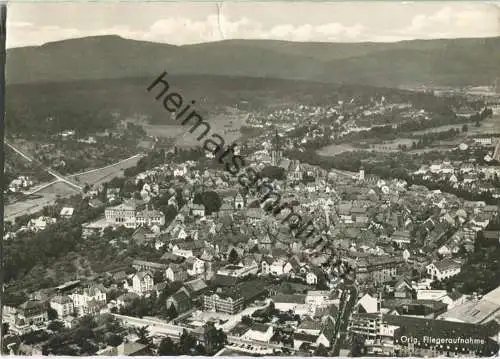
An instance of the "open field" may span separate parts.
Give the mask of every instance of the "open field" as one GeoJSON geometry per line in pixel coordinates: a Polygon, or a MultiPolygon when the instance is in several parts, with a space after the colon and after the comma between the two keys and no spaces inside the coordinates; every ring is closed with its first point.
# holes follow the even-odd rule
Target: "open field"
{"type": "Polygon", "coordinates": [[[403,146],[404,145],[408,147],[409,149],[414,141],[415,140],[408,138],[398,138],[390,141],[384,141],[383,143],[379,143],[370,145],[370,150],[378,152],[388,152],[388,153],[396,151],[400,151],[399,145],[403,146]]]}
{"type": "Polygon", "coordinates": [[[480,127],[476,127],[473,125],[469,125],[468,133],[466,133],[470,136],[474,136],[483,134],[500,133],[500,115],[496,115],[494,116],[486,119],[482,121],[481,120],[481,125],[480,127]]]}
{"type": "MultiPolygon", "coordinates": [[[[474,136],[484,134],[496,133],[500,133],[500,115],[497,115],[490,118],[481,121],[481,126],[476,127],[474,123],[467,123],[468,129],[467,136],[474,136]]],[[[435,127],[419,131],[412,132],[413,135],[423,135],[429,133],[442,132],[447,131],[451,129],[457,129],[461,131],[463,125],[451,124],[453,125],[447,125],[435,127]]]]}
{"type": "Polygon", "coordinates": [[[124,175],[124,170],[131,167],[135,166],[140,159],[142,155],[137,155],[121,161],[117,163],[101,168],[84,172],[79,174],[70,175],[66,178],[74,180],[77,184],[82,185],[86,184],[93,185],[100,184],[108,181],[115,177],[119,177],[124,175]]]}
{"type": "Polygon", "coordinates": [[[338,145],[334,144],[330,145],[318,150],[317,153],[322,156],[334,156],[345,152],[349,152],[358,150],[358,148],[356,148],[348,144],[342,144],[338,145]]]}
{"type": "Polygon", "coordinates": [[[172,138],[177,137],[181,135],[186,131],[184,126],[175,124],[167,125],[146,124],[142,124],[142,126],[146,132],[149,136],[153,136],[167,138],[172,138]]]}
{"type": "Polygon", "coordinates": [[[241,137],[240,128],[246,124],[247,114],[237,109],[228,106],[223,113],[210,117],[205,116],[204,120],[210,124],[211,129],[205,138],[198,142],[197,138],[203,129],[201,128],[194,133],[190,133],[191,123],[184,125],[171,124],[167,125],[145,124],[141,124],[148,135],[153,136],[167,138],[176,138],[175,145],[181,147],[189,147],[201,145],[205,139],[209,138],[211,134],[217,134],[221,136],[226,143],[230,143],[241,137]]]}
{"type": "Polygon", "coordinates": [[[5,217],[5,221],[14,221],[16,217],[23,215],[27,215],[35,213],[43,209],[43,207],[53,204],[58,197],[67,197],[78,193],[77,190],[63,182],[57,182],[45,188],[36,194],[31,196],[26,200],[13,203],[6,205],[4,209],[5,217]]]}

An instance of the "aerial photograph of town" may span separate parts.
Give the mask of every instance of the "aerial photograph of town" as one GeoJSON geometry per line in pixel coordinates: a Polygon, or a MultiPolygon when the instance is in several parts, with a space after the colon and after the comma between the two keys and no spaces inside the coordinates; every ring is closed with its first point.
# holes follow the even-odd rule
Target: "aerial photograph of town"
{"type": "Polygon", "coordinates": [[[2,259],[0,355],[43,356],[402,357],[499,357],[500,347],[500,2],[212,2],[15,2],[7,5],[6,36],[2,259]]]}

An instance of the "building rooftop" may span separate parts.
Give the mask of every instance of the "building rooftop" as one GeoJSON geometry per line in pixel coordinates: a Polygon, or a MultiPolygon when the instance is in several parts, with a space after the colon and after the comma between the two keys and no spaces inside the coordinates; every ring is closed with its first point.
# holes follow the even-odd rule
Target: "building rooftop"
{"type": "Polygon", "coordinates": [[[305,304],[306,295],[302,294],[276,294],[278,295],[272,297],[271,300],[276,303],[290,303],[305,304]]]}
{"type": "Polygon", "coordinates": [[[469,301],[463,304],[455,306],[443,315],[444,318],[448,318],[450,320],[460,320],[461,322],[472,323],[486,323],[500,314],[500,286],[498,288],[490,292],[477,301],[475,300],[469,301]]]}

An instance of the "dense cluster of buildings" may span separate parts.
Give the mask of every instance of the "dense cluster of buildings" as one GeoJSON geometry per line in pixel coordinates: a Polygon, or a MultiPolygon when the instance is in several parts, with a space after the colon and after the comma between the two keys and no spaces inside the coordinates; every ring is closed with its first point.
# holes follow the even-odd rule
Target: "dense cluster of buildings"
{"type": "MultiPolygon", "coordinates": [[[[51,312],[70,329],[80,317],[105,313],[130,313],[141,299],[162,298],[161,308],[166,309],[158,323],[196,330],[213,321],[231,337],[247,341],[254,345],[288,347],[296,353],[315,353],[324,347],[330,353],[346,350],[341,334],[359,337],[366,355],[490,355],[498,350],[500,327],[499,288],[483,296],[433,289],[434,285],[460,274],[468,254],[474,250],[479,232],[494,244],[500,242],[500,231],[489,225],[499,214],[499,208],[482,202],[464,200],[454,195],[397,180],[385,180],[367,175],[362,167],[357,173],[329,170],[286,158],[284,148],[297,145],[272,133],[253,139],[248,144],[259,148],[246,157],[247,164],[260,171],[278,168],[284,176],[267,176],[267,183],[281,195],[281,201],[288,204],[287,212],[271,215],[263,208],[258,187],[243,190],[237,178],[223,169],[203,169],[194,161],[163,164],[138,174],[134,181],[142,187],[127,194],[121,188],[107,188],[103,201],[95,200],[103,188],[91,188],[86,195],[91,207],[102,209],[103,215],[97,220],[82,225],[82,237],[99,236],[105,240],[104,229],[116,230],[121,227],[132,229],[129,241],[155,251],[154,258],[132,258],[132,266],[31,294],[30,300],[17,307],[7,308],[3,314],[13,333],[22,334],[46,328],[51,312]],[[284,221],[290,212],[298,214],[314,228],[313,235],[302,237],[284,221]],[[220,205],[195,203],[196,195],[216,192],[220,205]],[[165,214],[152,205],[159,197],[175,212],[172,220],[166,221],[165,214]],[[460,341],[439,343],[432,339],[443,335],[464,337],[460,341]]],[[[257,116],[249,119],[254,126],[266,127],[289,115],[299,122],[305,118],[330,116],[334,119],[331,131],[342,125],[341,137],[361,130],[365,120],[395,109],[413,117],[428,119],[429,114],[404,103],[391,105],[382,97],[357,111],[354,122],[342,115],[354,100],[326,108],[305,106],[270,114],[267,122],[257,116]]],[[[500,174],[496,168],[467,163],[437,162],[423,167],[414,174],[428,180],[439,178],[458,188],[493,191],[491,179],[500,174]]],[[[303,145],[326,134],[313,127],[301,135],[303,145]]],[[[40,217],[27,225],[34,230],[44,230],[53,219],[40,217]]],[[[66,211],[58,216],[70,220],[74,211],[66,211]]],[[[293,130],[289,120],[281,126],[289,133],[293,130]]]]}

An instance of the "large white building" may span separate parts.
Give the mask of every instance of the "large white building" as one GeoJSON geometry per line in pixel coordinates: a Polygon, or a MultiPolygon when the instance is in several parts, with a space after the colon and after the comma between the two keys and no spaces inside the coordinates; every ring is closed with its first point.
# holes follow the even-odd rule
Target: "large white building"
{"type": "Polygon", "coordinates": [[[73,315],[74,311],[74,305],[73,301],[70,297],[66,296],[56,296],[50,300],[50,307],[56,311],[58,315],[58,318],[63,318],[70,315],[73,315]]]}
{"type": "Polygon", "coordinates": [[[73,300],[73,302],[76,314],[82,316],[89,314],[94,314],[99,312],[106,304],[107,297],[105,289],[99,286],[95,286],[93,287],[86,288],[79,293],[75,293],[68,296],[73,300]]]}
{"type": "Polygon", "coordinates": [[[273,327],[258,323],[255,323],[247,332],[246,331],[242,337],[242,339],[244,339],[254,341],[264,342],[269,343],[274,334],[274,332],[273,327]]]}
{"type": "Polygon", "coordinates": [[[139,295],[144,295],[152,291],[154,286],[154,283],[153,276],[150,272],[146,271],[142,271],[135,274],[132,279],[132,288],[133,292],[139,295]]]}
{"type": "Polygon", "coordinates": [[[147,208],[143,210],[138,210],[134,201],[128,201],[116,206],[106,208],[105,213],[106,221],[110,224],[116,226],[124,226],[127,228],[136,228],[142,226],[154,226],[152,225],[163,226],[165,223],[165,219],[164,214],[160,211],[154,210],[147,208]]]}
{"type": "Polygon", "coordinates": [[[461,264],[451,259],[445,259],[440,261],[429,264],[426,268],[428,274],[434,279],[440,281],[454,276],[459,274],[461,270],[461,264]]]}
{"type": "Polygon", "coordinates": [[[128,228],[136,228],[136,206],[134,202],[126,202],[117,206],[109,207],[105,209],[105,217],[108,223],[118,226],[124,226],[128,228]]]}

